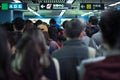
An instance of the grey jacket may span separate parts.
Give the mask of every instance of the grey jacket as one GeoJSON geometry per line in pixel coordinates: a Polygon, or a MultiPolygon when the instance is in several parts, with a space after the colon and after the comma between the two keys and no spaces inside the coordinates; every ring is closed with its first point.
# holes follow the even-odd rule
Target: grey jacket
{"type": "Polygon", "coordinates": [[[95,57],[95,50],[91,48],[89,48],[80,40],[70,40],[66,41],[61,49],[56,51],[51,55],[56,58],[57,58],[60,64],[61,79],[62,80],[79,80],[78,73],[76,68],[79,63],[82,63],[80,62],[84,59],[86,59],[90,57],[95,57]],[[89,52],[90,50],[91,54],[89,52]]]}

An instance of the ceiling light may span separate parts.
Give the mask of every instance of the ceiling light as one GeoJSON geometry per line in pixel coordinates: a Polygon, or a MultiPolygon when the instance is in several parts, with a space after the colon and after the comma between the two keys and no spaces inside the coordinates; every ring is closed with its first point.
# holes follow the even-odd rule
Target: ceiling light
{"type": "Polygon", "coordinates": [[[62,16],[66,11],[67,10],[62,10],[59,16],[62,16]]]}
{"type": "Polygon", "coordinates": [[[72,4],[74,1],[75,0],[68,0],[66,3],[72,4]]]}
{"type": "Polygon", "coordinates": [[[94,12],[87,12],[89,13],[85,13],[80,16],[85,16],[90,14],[94,12]]]}
{"type": "Polygon", "coordinates": [[[21,1],[17,0],[12,0],[16,3],[21,3],[21,1]]]}
{"type": "Polygon", "coordinates": [[[120,2],[117,2],[113,4],[108,5],[111,6],[115,6],[119,4],[120,4],[120,2]]]}
{"type": "Polygon", "coordinates": [[[33,10],[29,7],[28,6],[28,10],[34,14],[38,16],[40,16],[40,14],[39,14],[33,10]]]}

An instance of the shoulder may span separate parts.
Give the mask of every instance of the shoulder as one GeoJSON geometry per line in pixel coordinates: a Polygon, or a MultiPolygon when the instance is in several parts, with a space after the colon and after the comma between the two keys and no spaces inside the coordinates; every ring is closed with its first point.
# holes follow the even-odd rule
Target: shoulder
{"type": "Polygon", "coordinates": [[[81,79],[82,79],[84,74],[86,70],[85,66],[89,64],[95,64],[97,62],[104,60],[105,58],[103,55],[102,57],[98,57],[96,58],[83,60],[77,68],[78,71],[81,79]]]}
{"type": "Polygon", "coordinates": [[[82,65],[87,64],[93,63],[104,60],[105,58],[105,56],[100,56],[102,57],[99,57],[88,59],[82,61],[81,64],[84,64],[82,65]]]}

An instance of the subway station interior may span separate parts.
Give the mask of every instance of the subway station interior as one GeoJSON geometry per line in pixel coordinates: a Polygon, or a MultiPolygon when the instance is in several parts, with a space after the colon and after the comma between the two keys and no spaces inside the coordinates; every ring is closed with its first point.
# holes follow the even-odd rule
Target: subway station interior
{"type": "Polygon", "coordinates": [[[0,0],[0,80],[120,80],[120,0],[0,0]]]}

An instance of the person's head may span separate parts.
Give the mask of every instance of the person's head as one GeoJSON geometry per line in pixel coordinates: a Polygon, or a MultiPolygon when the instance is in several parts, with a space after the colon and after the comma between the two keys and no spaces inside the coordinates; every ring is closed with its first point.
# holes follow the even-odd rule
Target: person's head
{"type": "Polygon", "coordinates": [[[89,20],[89,24],[90,23],[93,25],[97,25],[98,23],[98,18],[95,16],[90,16],[89,20]]]}
{"type": "Polygon", "coordinates": [[[65,20],[62,24],[63,28],[65,29],[65,25],[68,21],[69,20],[65,20]]]}
{"type": "Polygon", "coordinates": [[[117,49],[115,48],[120,49],[120,11],[113,9],[109,9],[111,10],[106,10],[106,11],[102,13],[101,18],[99,24],[100,27],[103,35],[103,38],[104,42],[108,44],[110,48],[115,49],[113,48],[117,49]]]}
{"type": "Polygon", "coordinates": [[[48,54],[48,52],[45,41],[43,33],[42,34],[41,30],[35,30],[33,29],[32,31],[32,29],[28,31],[24,33],[24,34],[21,40],[18,44],[17,49],[18,49],[17,51],[18,53],[23,55],[22,61],[21,64],[22,64],[21,66],[21,70],[23,74],[27,77],[27,80],[38,80],[38,76],[37,76],[40,70],[40,76],[42,73],[42,68],[46,68],[44,67],[48,66],[49,61],[48,60],[46,54],[48,54]],[[45,61],[46,60],[48,61],[45,61]]]}
{"type": "Polygon", "coordinates": [[[53,18],[51,18],[49,22],[49,24],[56,24],[56,20],[53,18]]]}
{"type": "Polygon", "coordinates": [[[67,22],[65,26],[65,33],[67,38],[72,39],[79,39],[83,37],[84,35],[84,31],[85,23],[83,21],[76,18],[74,19],[73,19],[67,22]]]}
{"type": "Polygon", "coordinates": [[[15,30],[19,31],[23,30],[24,26],[24,22],[25,23],[23,19],[19,17],[15,18],[12,22],[15,29],[15,30]]]}
{"type": "Polygon", "coordinates": [[[36,27],[44,22],[41,21],[43,20],[37,20],[35,24],[36,27]]]}
{"type": "Polygon", "coordinates": [[[3,24],[5,29],[8,31],[14,31],[14,29],[12,23],[8,22],[7,22],[3,24]]]}
{"type": "Polygon", "coordinates": [[[25,22],[24,31],[30,28],[33,28],[34,26],[33,22],[30,20],[26,20],[25,22]]]}

